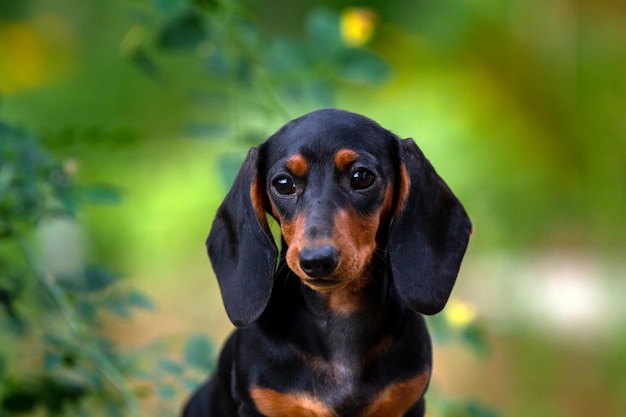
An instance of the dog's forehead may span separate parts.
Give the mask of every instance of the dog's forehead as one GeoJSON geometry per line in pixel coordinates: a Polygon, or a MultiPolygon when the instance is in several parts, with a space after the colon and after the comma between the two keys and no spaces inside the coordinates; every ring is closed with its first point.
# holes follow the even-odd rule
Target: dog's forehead
{"type": "Polygon", "coordinates": [[[266,145],[270,150],[269,154],[273,156],[271,163],[298,154],[302,155],[308,159],[331,160],[339,150],[347,149],[374,155],[378,155],[387,151],[389,143],[393,136],[391,133],[369,118],[341,110],[328,109],[310,113],[302,117],[289,122],[267,141],[266,145]]]}

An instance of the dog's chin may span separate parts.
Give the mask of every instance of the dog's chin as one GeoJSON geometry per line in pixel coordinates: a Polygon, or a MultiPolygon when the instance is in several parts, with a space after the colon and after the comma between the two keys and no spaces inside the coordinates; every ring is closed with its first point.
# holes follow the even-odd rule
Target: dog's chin
{"type": "Polygon", "coordinates": [[[318,292],[323,293],[327,293],[338,290],[346,286],[349,283],[346,281],[340,281],[331,277],[318,277],[314,278],[307,276],[303,277],[300,277],[302,282],[308,287],[318,292]]]}
{"type": "Polygon", "coordinates": [[[299,268],[292,268],[293,271],[304,285],[317,292],[323,293],[327,293],[338,290],[346,286],[351,281],[335,274],[324,276],[315,276],[313,277],[308,275],[299,268]]]}
{"type": "Polygon", "coordinates": [[[353,283],[360,281],[359,277],[363,277],[365,268],[354,268],[354,270],[347,270],[341,266],[328,276],[317,276],[313,277],[308,275],[301,269],[297,266],[294,268],[290,266],[290,268],[298,277],[303,284],[313,290],[320,293],[328,294],[335,291],[343,289],[353,283]]]}

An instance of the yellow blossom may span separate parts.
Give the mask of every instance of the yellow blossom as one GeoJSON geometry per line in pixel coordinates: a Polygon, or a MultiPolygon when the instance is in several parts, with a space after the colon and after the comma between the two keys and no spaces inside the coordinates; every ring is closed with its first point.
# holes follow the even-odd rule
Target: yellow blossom
{"type": "Polygon", "coordinates": [[[476,319],[477,313],[475,306],[463,301],[455,300],[454,299],[449,301],[448,305],[444,311],[444,316],[451,327],[458,328],[466,327],[476,319]]]}
{"type": "Polygon", "coordinates": [[[372,37],[375,31],[377,16],[375,12],[368,8],[363,8],[351,7],[345,9],[341,16],[341,36],[344,43],[351,47],[358,47],[367,43],[372,37]]]}
{"type": "Polygon", "coordinates": [[[72,57],[73,38],[71,29],[67,21],[53,15],[41,15],[29,21],[9,22],[0,24],[0,96],[43,86],[64,73],[72,57]]]}
{"type": "Polygon", "coordinates": [[[10,23],[0,26],[0,71],[0,94],[10,93],[22,89],[40,85],[45,77],[44,50],[44,42],[31,27],[20,23],[10,23]]]}

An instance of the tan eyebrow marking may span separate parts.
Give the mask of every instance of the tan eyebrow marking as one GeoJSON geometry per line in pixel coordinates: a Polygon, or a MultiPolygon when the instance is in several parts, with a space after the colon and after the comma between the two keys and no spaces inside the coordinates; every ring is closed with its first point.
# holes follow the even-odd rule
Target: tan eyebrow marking
{"type": "Polygon", "coordinates": [[[359,155],[356,151],[348,149],[340,149],[335,155],[334,160],[337,167],[340,171],[344,171],[348,167],[357,159],[359,155]]]}
{"type": "Polygon", "coordinates": [[[288,159],[285,165],[290,172],[294,175],[300,177],[304,176],[308,171],[308,164],[305,158],[300,154],[296,154],[288,159]]]}

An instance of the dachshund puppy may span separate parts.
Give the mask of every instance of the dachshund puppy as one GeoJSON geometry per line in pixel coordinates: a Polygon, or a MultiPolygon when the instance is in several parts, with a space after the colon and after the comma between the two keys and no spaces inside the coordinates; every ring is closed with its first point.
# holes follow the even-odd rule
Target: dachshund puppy
{"type": "Polygon", "coordinates": [[[250,150],[233,185],[218,210],[206,244],[228,316],[238,329],[230,336],[221,353],[216,374],[196,392],[184,409],[184,417],[381,417],[424,416],[424,397],[432,370],[431,342],[422,314],[431,315],[443,309],[453,287],[473,228],[464,208],[411,139],[401,139],[369,118],[341,110],[324,108],[289,122],[260,146],[250,150]],[[280,252],[270,232],[268,217],[279,223],[281,233],[280,252]]]}

